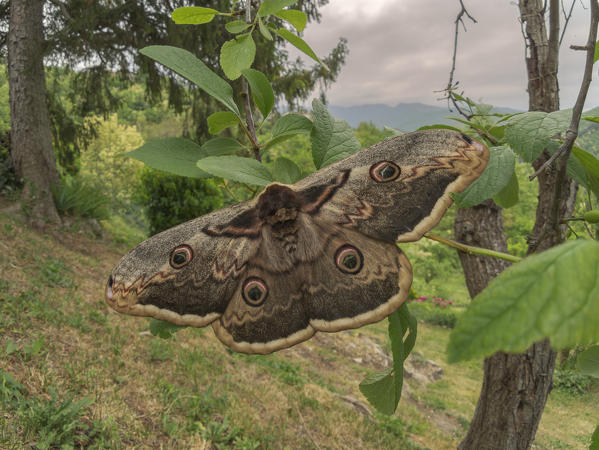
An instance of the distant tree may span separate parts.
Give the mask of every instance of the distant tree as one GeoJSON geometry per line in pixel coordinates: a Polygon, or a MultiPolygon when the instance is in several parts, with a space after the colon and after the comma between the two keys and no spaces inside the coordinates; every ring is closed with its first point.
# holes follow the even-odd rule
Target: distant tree
{"type": "Polygon", "coordinates": [[[121,154],[134,149],[142,145],[143,141],[142,137],[135,127],[118,124],[117,115],[113,114],[106,120],[100,122],[96,138],[91,141],[86,151],[82,153],[79,163],[80,167],[79,174],[91,183],[101,185],[102,189],[112,200],[113,208],[124,214],[131,212],[135,196],[140,187],[141,182],[139,177],[143,166],[140,162],[130,158],[117,157],[121,154]]]}
{"type": "Polygon", "coordinates": [[[396,134],[393,130],[388,128],[380,129],[372,122],[360,122],[354,133],[360,142],[363,148],[369,147],[370,146],[396,134]]]}
{"type": "MultiPolygon", "coordinates": [[[[232,10],[238,2],[230,0],[211,0],[198,2],[146,0],[142,2],[100,0],[92,2],[85,0],[10,0],[10,8],[0,5],[0,42],[8,41],[9,67],[11,86],[12,123],[16,128],[12,133],[12,156],[18,176],[27,180],[26,193],[34,222],[40,226],[44,220],[59,221],[48,187],[59,181],[51,145],[50,118],[54,126],[54,141],[59,144],[58,152],[79,151],[78,145],[73,145],[85,130],[82,121],[76,122],[70,117],[86,117],[91,114],[104,114],[117,108],[118,100],[110,90],[117,74],[125,83],[133,71],[143,73],[148,97],[157,100],[166,90],[170,105],[178,111],[189,108],[194,126],[190,134],[197,138],[207,134],[205,118],[212,111],[213,102],[199,90],[189,89],[171,74],[164,78],[155,64],[138,53],[138,49],[151,44],[169,44],[184,48],[198,55],[215,71],[219,71],[217,50],[229,37],[221,32],[219,19],[202,27],[176,26],[169,17],[175,8],[195,3],[221,10],[232,10]],[[76,69],[72,78],[71,101],[74,108],[68,116],[59,106],[53,109],[53,117],[49,118],[46,98],[43,60],[48,64],[76,69]],[[34,132],[25,137],[20,130],[36,121],[34,132]],[[60,133],[69,126],[73,133],[60,133]],[[7,31],[5,25],[8,21],[9,11],[11,20],[7,31]],[[72,139],[57,139],[58,134],[72,139]]],[[[291,105],[309,95],[319,85],[325,86],[337,76],[347,51],[346,43],[343,39],[325,60],[331,71],[326,71],[319,67],[305,68],[301,63],[288,61],[287,51],[281,49],[282,40],[275,36],[272,41],[264,39],[258,41],[255,68],[263,72],[272,80],[277,96],[291,105]]],[[[298,4],[311,20],[319,20],[318,7],[325,5],[328,0],[302,0],[298,4]]]]}

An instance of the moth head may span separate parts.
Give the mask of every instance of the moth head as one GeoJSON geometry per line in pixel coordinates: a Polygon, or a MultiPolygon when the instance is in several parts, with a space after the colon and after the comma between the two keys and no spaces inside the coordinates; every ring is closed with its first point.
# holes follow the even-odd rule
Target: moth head
{"type": "Polygon", "coordinates": [[[193,279],[193,268],[197,253],[189,239],[186,240],[185,223],[183,225],[159,234],[143,242],[123,257],[109,275],[105,291],[107,303],[114,309],[123,313],[139,315],[150,315],[148,314],[137,314],[134,310],[141,308],[135,305],[155,305],[170,297],[169,292],[193,279]]]}

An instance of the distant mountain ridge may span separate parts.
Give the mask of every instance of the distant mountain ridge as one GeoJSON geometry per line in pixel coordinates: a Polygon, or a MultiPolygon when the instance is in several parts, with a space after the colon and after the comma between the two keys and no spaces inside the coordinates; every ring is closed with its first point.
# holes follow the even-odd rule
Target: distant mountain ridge
{"type": "MultiPolygon", "coordinates": [[[[387,126],[402,131],[412,131],[422,126],[427,125],[439,124],[456,125],[456,122],[445,117],[456,113],[452,113],[445,107],[435,106],[418,103],[401,103],[393,107],[382,104],[368,104],[351,106],[347,107],[331,105],[327,106],[330,112],[334,117],[346,120],[354,128],[358,126],[360,122],[371,122],[380,128],[387,126]]],[[[494,108],[493,112],[506,113],[515,113],[521,111],[510,108],[494,108]]]]}

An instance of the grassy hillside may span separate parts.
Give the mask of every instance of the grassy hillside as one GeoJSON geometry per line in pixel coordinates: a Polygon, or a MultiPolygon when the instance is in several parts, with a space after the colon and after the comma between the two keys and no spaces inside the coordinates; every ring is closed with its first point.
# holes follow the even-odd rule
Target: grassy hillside
{"type": "MultiPolygon", "coordinates": [[[[385,322],[357,330],[317,336],[310,341],[270,356],[249,356],[231,353],[216,340],[211,330],[184,329],[167,341],[151,336],[147,319],[117,315],[107,308],[102,298],[108,272],[127,249],[107,239],[99,240],[80,232],[77,225],[39,235],[25,227],[12,206],[0,200],[0,248],[0,448],[58,448],[64,444],[92,448],[350,448],[455,448],[467,428],[480,389],[481,360],[448,366],[444,355],[449,329],[421,323],[413,364],[418,374],[409,379],[397,415],[388,418],[372,412],[357,388],[364,375],[384,369],[389,364],[385,322]],[[442,378],[431,383],[419,382],[418,367],[425,367],[430,359],[443,368],[442,378]]],[[[599,386],[577,395],[558,390],[552,392],[537,438],[537,448],[585,448],[598,419],[599,386]]]]}

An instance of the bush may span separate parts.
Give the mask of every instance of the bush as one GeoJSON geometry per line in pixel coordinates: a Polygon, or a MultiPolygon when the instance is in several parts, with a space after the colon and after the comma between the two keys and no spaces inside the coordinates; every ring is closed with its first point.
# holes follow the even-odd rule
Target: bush
{"type": "Polygon", "coordinates": [[[59,213],[79,216],[88,218],[103,219],[107,219],[109,215],[108,205],[110,201],[108,197],[104,194],[101,188],[90,183],[80,176],[67,176],[63,177],[58,186],[52,189],[56,206],[59,213]]]}
{"type": "Polygon", "coordinates": [[[451,300],[444,300],[438,297],[431,297],[430,299],[426,297],[420,297],[409,301],[409,308],[411,313],[416,317],[418,321],[434,325],[450,328],[454,328],[457,322],[457,315],[454,309],[450,307],[454,304],[451,300]]]}
{"type": "Polygon", "coordinates": [[[188,178],[174,175],[144,167],[141,178],[141,199],[146,208],[146,213],[150,226],[150,234],[155,234],[189,220],[205,214],[223,206],[223,198],[222,193],[213,180],[188,178]]]}
{"type": "Polygon", "coordinates": [[[556,369],[554,372],[553,385],[556,390],[573,395],[580,395],[588,391],[591,383],[591,378],[574,371],[568,370],[556,369]]]}

